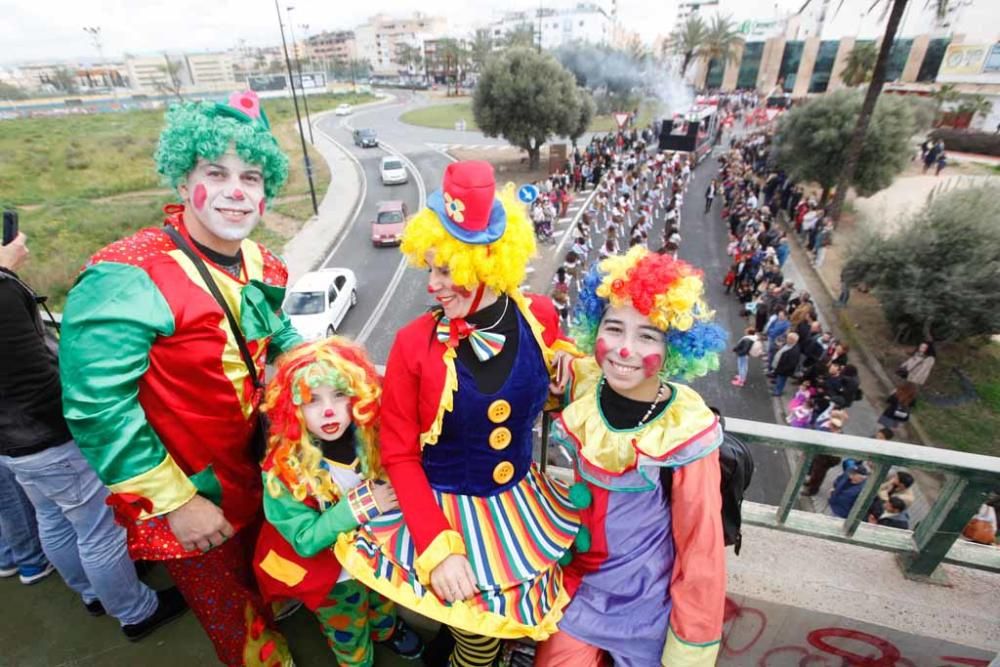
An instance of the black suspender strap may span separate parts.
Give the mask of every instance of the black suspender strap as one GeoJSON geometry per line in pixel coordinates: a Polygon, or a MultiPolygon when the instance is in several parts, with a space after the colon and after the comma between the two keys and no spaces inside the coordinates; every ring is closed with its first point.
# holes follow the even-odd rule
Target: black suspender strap
{"type": "Polygon", "coordinates": [[[174,226],[168,224],[164,226],[164,230],[171,238],[182,252],[192,261],[210,292],[225,313],[234,337],[255,389],[262,390],[263,386],[259,379],[255,362],[250,352],[241,328],[235,317],[221,293],[217,284],[202,259],[174,226]]]}

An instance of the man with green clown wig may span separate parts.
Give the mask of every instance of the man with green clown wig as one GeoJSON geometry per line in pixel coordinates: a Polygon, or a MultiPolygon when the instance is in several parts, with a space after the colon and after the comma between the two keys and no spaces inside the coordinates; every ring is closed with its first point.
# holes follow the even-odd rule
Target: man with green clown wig
{"type": "Polygon", "coordinates": [[[226,103],[189,102],[170,108],[156,154],[157,170],[184,201],[166,207],[164,227],[144,229],[95,253],[69,294],[64,313],[60,358],[65,418],[83,453],[112,493],[107,501],[126,530],[132,558],[162,561],[213,643],[220,662],[230,666],[291,664],[287,648],[254,584],[251,561],[263,498],[258,463],[260,385],[266,362],[301,341],[280,308],[288,274],[281,260],[248,237],[287,178],[288,160],[279,147],[255,93],[234,93],[226,103]]]}

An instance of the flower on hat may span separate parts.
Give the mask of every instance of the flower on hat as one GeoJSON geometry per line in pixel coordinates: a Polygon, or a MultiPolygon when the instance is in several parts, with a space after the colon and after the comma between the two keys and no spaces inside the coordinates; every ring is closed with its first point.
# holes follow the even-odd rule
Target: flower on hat
{"type": "Polygon", "coordinates": [[[460,199],[452,197],[449,193],[444,193],[445,207],[448,217],[456,223],[461,223],[464,221],[464,217],[463,213],[465,209],[465,205],[460,199]]]}
{"type": "Polygon", "coordinates": [[[260,103],[259,99],[256,93],[252,91],[246,91],[242,92],[235,92],[231,94],[228,100],[229,105],[254,119],[259,119],[261,114],[260,103]]]}

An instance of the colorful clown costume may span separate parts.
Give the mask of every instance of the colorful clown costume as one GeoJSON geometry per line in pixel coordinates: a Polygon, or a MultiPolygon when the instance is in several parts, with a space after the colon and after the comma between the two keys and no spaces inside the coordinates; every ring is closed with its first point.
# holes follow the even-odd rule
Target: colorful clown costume
{"type": "MultiPolygon", "coordinates": [[[[94,254],[70,293],[64,313],[60,354],[65,416],[82,451],[112,493],[109,501],[128,533],[129,552],[134,559],[163,560],[226,664],[278,664],[287,657],[277,638],[268,640],[270,617],[256,590],[249,562],[262,505],[259,467],[250,446],[259,400],[224,313],[193,265],[163,230],[149,227],[94,254]],[[218,505],[238,536],[205,555],[183,549],[164,516],[189,501],[197,493],[218,505]],[[258,642],[262,648],[253,659],[244,657],[245,647],[258,642]]],[[[281,261],[258,243],[248,240],[241,241],[242,271],[236,278],[203,257],[210,273],[242,329],[261,377],[267,361],[301,340],[280,309],[288,273],[281,261]]],[[[191,242],[185,227],[183,205],[167,206],[167,222],[191,242]]]]}
{"type": "Polygon", "coordinates": [[[545,297],[513,295],[518,311],[519,353],[509,377],[498,393],[482,395],[454,351],[432,335],[439,321],[435,314],[426,314],[400,331],[388,360],[383,398],[382,460],[399,495],[403,513],[376,518],[363,526],[354,539],[340,539],[337,556],[360,581],[410,609],[455,628],[492,637],[543,639],[553,632],[567,599],[557,561],[566,554],[578,531],[579,517],[564,486],[540,473],[532,461],[532,427],[548,396],[548,376],[543,355],[558,338],[557,314],[545,297]],[[429,573],[452,553],[468,555],[480,592],[472,599],[452,604],[442,603],[429,588],[429,573]]]}
{"type": "MultiPolygon", "coordinates": [[[[298,501],[282,481],[283,493],[275,497],[268,493],[264,493],[264,509],[267,520],[260,533],[254,557],[254,567],[262,593],[267,600],[298,599],[316,614],[331,649],[342,667],[370,667],[373,663],[372,642],[389,640],[396,628],[395,604],[356,581],[342,569],[331,548],[339,535],[349,533],[368,521],[365,498],[370,492],[360,474],[359,463],[347,464],[324,458],[320,466],[330,477],[336,490],[331,503],[318,494],[311,494],[298,501]]],[[[274,468],[273,456],[269,456],[263,465],[264,484],[274,468]]]]}
{"type": "Polygon", "coordinates": [[[723,436],[718,419],[695,391],[675,380],[697,377],[718,368],[718,353],[725,348],[725,335],[703,301],[702,275],[687,263],[637,247],[625,254],[603,260],[586,275],[570,329],[581,349],[595,356],[573,359],[565,408],[552,425],[550,441],[572,455],[576,482],[570,495],[591,498],[582,515],[591,537],[589,551],[577,554],[564,570],[567,588],[573,597],[559,626],[560,635],[540,646],[535,663],[541,667],[596,667],[604,651],[621,667],[645,667],[659,663],[667,667],[714,665],[722,632],[726,577],[721,515],[719,449],[723,436]],[[619,369],[641,349],[645,355],[658,347],[664,355],[642,357],[642,381],[630,385],[619,369]],[[663,470],[670,485],[669,502],[665,502],[663,470]],[[623,335],[628,326],[635,326],[634,339],[623,335]]]}
{"type": "Polygon", "coordinates": [[[725,584],[724,555],[722,551],[720,481],[717,449],[723,437],[717,419],[693,390],[681,384],[670,383],[671,397],[663,412],[636,430],[611,428],[599,404],[600,370],[592,358],[574,360],[570,404],[553,424],[550,441],[574,455],[576,482],[586,484],[594,500],[583,512],[583,521],[592,536],[589,552],[575,554],[572,562],[563,569],[566,586],[572,598],[558,629],[612,654],[616,665],[640,667],[663,650],[665,638],[670,659],[664,659],[664,666],[713,664],[720,640],[725,584]],[[674,468],[671,504],[664,503],[658,469],[661,465],[674,468]]]}

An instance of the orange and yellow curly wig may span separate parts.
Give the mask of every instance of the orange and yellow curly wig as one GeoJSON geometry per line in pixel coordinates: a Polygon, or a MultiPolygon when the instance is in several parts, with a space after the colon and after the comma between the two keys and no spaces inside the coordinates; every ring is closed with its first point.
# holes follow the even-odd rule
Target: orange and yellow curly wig
{"type": "Polygon", "coordinates": [[[470,290],[482,284],[498,293],[513,293],[525,279],[527,263],[535,254],[536,248],[533,228],[523,204],[516,197],[514,184],[509,183],[496,194],[505,209],[507,219],[505,232],[496,242],[484,245],[468,244],[454,237],[447,231],[434,211],[425,207],[407,222],[400,249],[413,267],[428,268],[426,258],[428,252],[432,252],[434,264],[448,267],[454,283],[470,290]]]}
{"type": "Polygon", "coordinates": [[[272,462],[267,475],[267,489],[272,497],[279,497],[285,485],[300,502],[309,494],[333,503],[340,495],[328,472],[321,467],[322,451],[313,442],[300,407],[312,400],[312,391],[318,386],[332,386],[350,396],[350,410],[355,430],[356,446],[362,469],[362,476],[369,479],[381,477],[383,473],[378,455],[377,442],[381,387],[380,377],[361,346],[341,337],[333,337],[297,346],[280,358],[274,378],[267,385],[263,408],[270,421],[267,456],[272,462]]]}

